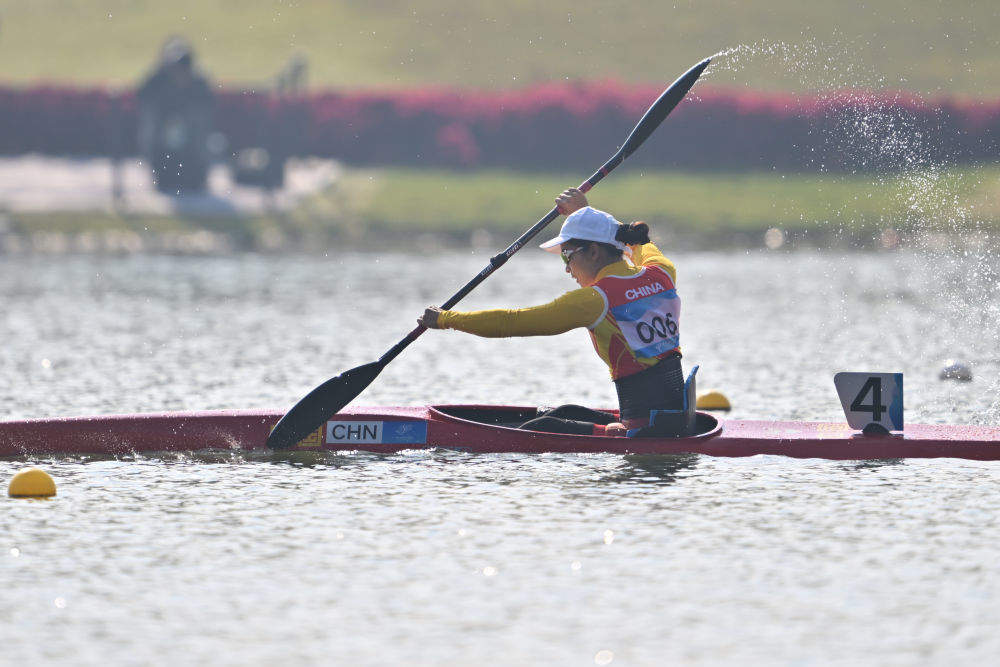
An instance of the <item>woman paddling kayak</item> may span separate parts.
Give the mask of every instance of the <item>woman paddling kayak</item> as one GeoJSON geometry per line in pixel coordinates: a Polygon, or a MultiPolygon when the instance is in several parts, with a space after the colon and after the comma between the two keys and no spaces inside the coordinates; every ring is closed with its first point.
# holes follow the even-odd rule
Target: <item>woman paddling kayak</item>
{"type": "Polygon", "coordinates": [[[648,427],[652,410],[682,410],[684,386],[678,331],[680,304],[675,288],[676,268],[649,239],[647,224],[640,222],[623,225],[607,213],[590,207],[583,192],[571,187],[556,198],[557,208],[567,217],[558,236],[540,245],[547,251],[561,254],[566,270],[581,286],[549,303],[529,308],[457,312],[429,306],[418,322],[429,329],[454,329],[485,337],[505,337],[561,334],[576,328],[588,328],[596,352],[608,366],[618,394],[621,422],[615,422],[610,414],[568,404],[543,413],[520,426],[526,429],[559,433],[606,435],[624,435],[627,429],[648,427]]]}

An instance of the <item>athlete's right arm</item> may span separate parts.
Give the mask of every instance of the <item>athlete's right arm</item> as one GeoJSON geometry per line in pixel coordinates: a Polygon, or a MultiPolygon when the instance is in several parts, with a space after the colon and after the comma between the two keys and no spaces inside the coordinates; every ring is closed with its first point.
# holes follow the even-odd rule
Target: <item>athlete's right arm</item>
{"type": "Polygon", "coordinates": [[[571,291],[546,304],[522,309],[496,309],[466,312],[444,311],[439,314],[437,323],[440,328],[454,329],[484,337],[511,337],[561,334],[576,328],[593,326],[604,313],[605,305],[603,297],[593,288],[588,287],[571,291]]]}

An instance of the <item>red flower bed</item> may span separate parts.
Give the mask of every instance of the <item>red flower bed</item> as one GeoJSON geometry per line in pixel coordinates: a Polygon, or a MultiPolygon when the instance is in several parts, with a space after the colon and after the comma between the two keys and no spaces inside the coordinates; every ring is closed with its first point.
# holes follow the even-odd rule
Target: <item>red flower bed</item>
{"type": "Polygon", "coordinates": [[[103,89],[78,89],[46,86],[28,89],[0,88],[0,154],[13,154],[29,152],[72,155],[108,155],[113,149],[114,128],[118,127],[122,136],[127,135],[129,144],[135,146],[135,102],[133,93],[116,96],[103,89]]]}
{"type": "MultiPolygon", "coordinates": [[[[580,174],[602,164],[661,90],[655,86],[628,86],[613,82],[543,84],[518,90],[482,91],[436,88],[397,91],[321,92],[283,99],[264,92],[222,90],[216,97],[215,123],[233,148],[262,145],[281,154],[327,156],[360,165],[390,165],[564,169],[580,174]]],[[[693,169],[754,169],[815,170],[891,169],[937,162],[995,161],[1000,133],[1000,101],[944,99],[927,102],[908,95],[848,91],[811,97],[698,88],[629,162],[639,165],[693,169]]],[[[114,94],[107,90],[43,87],[22,89],[0,87],[0,154],[39,153],[85,156],[136,154],[137,103],[133,92],[114,94]]]]}

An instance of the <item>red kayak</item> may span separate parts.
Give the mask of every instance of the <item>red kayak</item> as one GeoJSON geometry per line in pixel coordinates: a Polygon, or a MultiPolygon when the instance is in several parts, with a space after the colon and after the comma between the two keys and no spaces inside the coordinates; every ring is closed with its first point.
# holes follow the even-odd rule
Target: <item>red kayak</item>
{"type": "MultiPolygon", "coordinates": [[[[390,452],[412,449],[442,448],[477,453],[579,453],[658,454],[695,453],[726,458],[761,454],[845,460],[944,457],[1000,461],[1000,427],[907,424],[901,434],[865,435],[842,423],[740,420],[722,420],[702,411],[697,413],[696,435],[682,438],[639,438],[548,434],[521,430],[511,427],[535,416],[536,408],[510,406],[429,406],[421,407],[348,407],[294,447],[292,451],[347,450],[390,452]]],[[[0,456],[55,454],[125,454],[135,452],[218,450],[265,451],[267,435],[284,413],[277,411],[213,411],[101,416],[0,422],[0,456]]]]}

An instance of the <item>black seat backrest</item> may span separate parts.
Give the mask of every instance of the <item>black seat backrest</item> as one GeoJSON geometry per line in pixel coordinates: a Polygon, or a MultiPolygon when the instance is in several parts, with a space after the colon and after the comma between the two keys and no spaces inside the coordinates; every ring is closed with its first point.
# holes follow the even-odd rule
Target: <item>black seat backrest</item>
{"type": "Polygon", "coordinates": [[[684,435],[689,436],[695,434],[697,397],[696,392],[696,375],[699,369],[699,365],[695,365],[690,372],[685,382],[683,412],[684,410],[684,435]]]}

